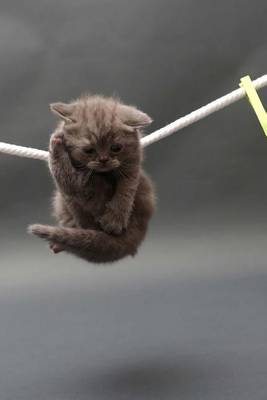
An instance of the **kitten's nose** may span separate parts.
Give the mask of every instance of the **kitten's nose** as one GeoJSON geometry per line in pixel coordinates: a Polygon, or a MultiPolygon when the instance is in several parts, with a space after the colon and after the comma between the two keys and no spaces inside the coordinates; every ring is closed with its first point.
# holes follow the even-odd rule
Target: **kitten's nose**
{"type": "Polygon", "coordinates": [[[100,162],[104,164],[108,161],[108,157],[106,156],[101,156],[100,158],[100,162]]]}

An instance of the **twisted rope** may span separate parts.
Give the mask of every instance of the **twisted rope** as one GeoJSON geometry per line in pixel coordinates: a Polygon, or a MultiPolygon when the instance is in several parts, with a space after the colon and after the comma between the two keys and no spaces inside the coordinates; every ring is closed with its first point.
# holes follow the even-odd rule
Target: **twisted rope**
{"type": "MultiPolygon", "coordinates": [[[[156,142],[188,126],[224,108],[246,96],[245,89],[241,87],[223,96],[192,112],[187,115],[182,117],[160,129],[148,135],[141,140],[142,144],[144,147],[156,142]]],[[[46,151],[14,145],[2,142],[0,142],[0,152],[21,157],[31,158],[46,161],[48,160],[49,153],[46,151]]],[[[264,75],[252,82],[256,90],[267,86],[267,75],[264,75]]]]}

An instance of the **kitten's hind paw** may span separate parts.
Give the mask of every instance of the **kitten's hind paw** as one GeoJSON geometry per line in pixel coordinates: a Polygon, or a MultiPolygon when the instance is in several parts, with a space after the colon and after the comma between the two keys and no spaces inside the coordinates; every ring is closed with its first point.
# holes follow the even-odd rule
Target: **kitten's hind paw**
{"type": "Polygon", "coordinates": [[[49,226],[45,225],[37,224],[33,224],[28,227],[28,232],[29,234],[33,234],[41,238],[45,239],[49,239],[50,233],[51,231],[49,226]]]}
{"type": "Polygon", "coordinates": [[[52,250],[54,254],[57,254],[65,250],[64,246],[58,243],[52,242],[51,241],[49,246],[51,250],[52,250]]]}
{"type": "Polygon", "coordinates": [[[65,250],[65,249],[64,245],[52,240],[52,238],[54,227],[51,227],[47,225],[33,224],[35,225],[30,225],[28,228],[28,233],[33,234],[39,237],[48,241],[49,241],[50,245],[50,249],[56,254],[57,254],[65,250]]]}

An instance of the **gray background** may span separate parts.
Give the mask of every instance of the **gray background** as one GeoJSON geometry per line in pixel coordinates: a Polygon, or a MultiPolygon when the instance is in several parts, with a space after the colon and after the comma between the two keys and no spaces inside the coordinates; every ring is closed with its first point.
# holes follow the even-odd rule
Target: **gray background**
{"type": "MultiPolygon", "coordinates": [[[[49,211],[52,186],[47,167],[43,162],[0,155],[1,209],[0,240],[0,400],[164,399],[267,399],[267,338],[266,199],[267,141],[247,101],[242,101],[146,149],[146,167],[157,185],[158,207],[147,239],[138,256],[109,267],[95,267],[66,255],[52,256],[44,243],[26,235],[26,225],[35,222],[51,222],[49,211]]],[[[125,102],[136,104],[154,118],[151,131],[236,88],[240,78],[248,73],[255,78],[267,72],[266,25],[267,4],[265,0],[203,1],[183,0],[140,0],[128,2],[122,0],[22,1],[8,0],[0,4],[0,60],[1,141],[46,149],[55,121],[48,108],[50,102],[71,99],[86,91],[120,95],[125,102]]],[[[267,105],[267,89],[259,94],[267,105]]]]}

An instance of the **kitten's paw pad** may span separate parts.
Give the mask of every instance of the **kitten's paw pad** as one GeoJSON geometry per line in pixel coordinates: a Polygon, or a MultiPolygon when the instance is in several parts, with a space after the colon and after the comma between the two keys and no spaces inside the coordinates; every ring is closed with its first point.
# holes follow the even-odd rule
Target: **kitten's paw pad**
{"type": "Polygon", "coordinates": [[[125,227],[122,219],[120,215],[118,215],[111,210],[110,210],[100,218],[99,222],[101,227],[106,233],[118,235],[122,233],[122,232],[125,227]]]}
{"type": "Polygon", "coordinates": [[[64,246],[58,243],[52,242],[51,242],[49,246],[51,250],[52,250],[54,254],[57,254],[63,251],[64,251],[64,246]]]}
{"type": "Polygon", "coordinates": [[[51,143],[54,147],[55,146],[63,144],[63,142],[62,138],[58,137],[55,137],[51,139],[51,143]]]}

